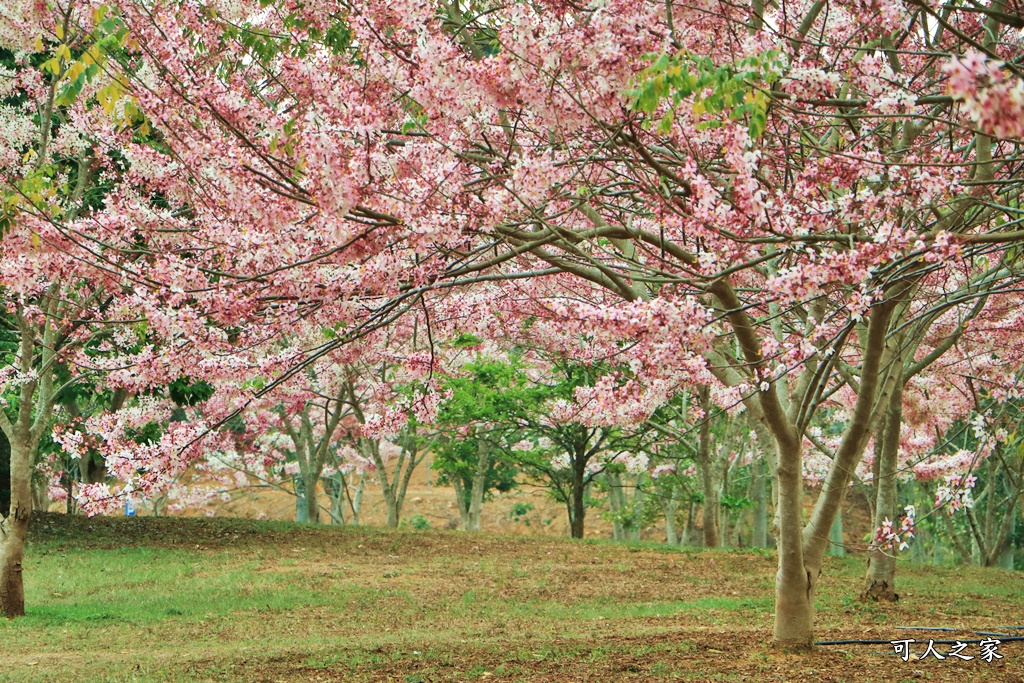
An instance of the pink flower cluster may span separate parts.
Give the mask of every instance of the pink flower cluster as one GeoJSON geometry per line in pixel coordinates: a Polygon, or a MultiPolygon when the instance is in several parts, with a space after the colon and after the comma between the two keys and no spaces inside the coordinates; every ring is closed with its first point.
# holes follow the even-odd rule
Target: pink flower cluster
{"type": "Polygon", "coordinates": [[[893,522],[885,517],[882,526],[876,529],[871,548],[877,550],[889,550],[896,548],[900,551],[906,550],[909,545],[908,540],[913,538],[915,534],[915,524],[916,508],[911,505],[905,508],[900,520],[900,525],[898,529],[894,529],[893,522]]]}

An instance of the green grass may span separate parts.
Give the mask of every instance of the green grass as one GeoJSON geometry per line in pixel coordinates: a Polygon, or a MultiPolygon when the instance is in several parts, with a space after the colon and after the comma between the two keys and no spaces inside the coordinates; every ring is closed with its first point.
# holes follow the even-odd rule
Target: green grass
{"type": "MultiPolygon", "coordinates": [[[[893,680],[871,677],[894,666],[882,648],[855,652],[825,651],[807,660],[779,657],[766,648],[773,606],[774,560],[765,553],[682,550],[644,543],[577,542],[546,538],[505,538],[434,531],[347,530],[233,520],[84,520],[47,516],[33,527],[25,568],[28,617],[0,623],[0,639],[17,646],[0,649],[0,681],[25,682],[331,681],[704,680],[759,680],[782,667],[783,680],[819,682],[826,667],[839,680],[893,680]]],[[[855,637],[903,624],[986,627],[1020,621],[1024,603],[1018,575],[995,570],[901,566],[899,589],[907,598],[894,608],[856,602],[864,564],[860,558],[831,559],[826,563],[817,603],[819,625],[833,637],[855,637]]],[[[956,667],[928,668],[925,680],[962,680],[956,667]]],[[[1023,647],[1015,649],[1005,663],[1024,669],[1023,647]]]]}
{"type": "Polygon", "coordinates": [[[312,592],[305,581],[297,581],[294,573],[278,571],[262,572],[258,560],[239,561],[236,555],[225,553],[205,555],[183,550],[130,549],[82,550],[72,553],[30,554],[25,568],[29,578],[25,599],[32,608],[29,618],[15,622],[22,627],[44,624],[90,621],[114,621],[145,625],[175,617],[214,618],[249,610],[283,611],[305,606],[322,606],[350,595],[353,588],[341,592],[326,585],[312,592]],[[45,583],[32,580],[33,575],[50,577],[45,583]]]}

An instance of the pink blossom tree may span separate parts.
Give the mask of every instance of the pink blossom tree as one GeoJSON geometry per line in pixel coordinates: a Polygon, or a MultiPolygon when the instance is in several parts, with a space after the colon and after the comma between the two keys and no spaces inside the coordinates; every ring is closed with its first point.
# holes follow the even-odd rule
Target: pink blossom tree
{"type": "MultiPolygon", "coordinates": [[[[244,1],[210,5],[112,3],[130,59],[108,65],[117,78],[82,101],[77,119],[128,160],[127,180],[89,228],[59,216],[46,229],[63,238],[71,228],[106,242],[142,232],[148,268],[137,280],[172,306],[186,302],[197,338],[238,325],[248,340],[277,333],[282,321],[326,315],[348,324],[345,334],[310,351],[307,361],[422,304],[424,292],[495,282],[565,345],[598,355],[613,338],[632,351],[630,380],[594,389],[594,404],[638,422],[685,382],[719,385],[748,411],[776,483],[776,643],[804,647],[813,639],[814,596],[830,529],[854,471],[891,405],[917,324],[937,309],[972,309],[980,293],[1010,286],[1019,276],[1013,245],[1024,237],[1016,225],[1020,34],[1004,1],[989,8],[942,7],[904,2],[686,5],[635,0],[587,4],[329,2],[306,6],[244,1]],[[849,412],[809,521],[803,524],[805,433],[820,407],[833,402],[849,412]]],[[[27,36],[54,22],[32,6],[27,36]]],[[[152,304],[145,310],[162,333],[170,332],[168,317],[152,304]]],[[[69,60],[58,45],[54,75],[62,80],[69,60]]],[[[104,21],[75,14],[75,27],[104,21]]]]}

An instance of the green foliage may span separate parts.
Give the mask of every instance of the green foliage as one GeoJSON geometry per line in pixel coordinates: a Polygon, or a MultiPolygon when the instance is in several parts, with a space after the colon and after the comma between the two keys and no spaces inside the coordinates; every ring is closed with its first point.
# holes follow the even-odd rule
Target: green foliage
{"type": "MultiPolygon", "coordinates": [[[[91,33],[77,35],[74,41],[66,42],[61,23],[56,26],[56,41],[37,36],[34,50],[26,64],[15,59],[11,51],[0,48],[0,64],[13,72],[36,68],[56,87],[48,119],[40,118],[36,124],[50,129],[50,138],[54,140],[67,119],[62,110],[74,104],[87,84],[97,83],[101,85],[87,103],[87,107],[100,107],[119,126],[133,129],[140,140],[149,138],[151,134],[149,121],[128,92],[123,78],[115,73],[132,68],[130,53],[136,48],[123,21],[103,5],[92,9],[95,27],[91,33]]],[[[102,198],[113,187],[109,181],[94,182],[86,185],[77,205],[69,207],[67,198],[73,195],[83,169],[91,166],[92,151],[82,152],[77,159],[61,156],[51,157],[53,150],[48,148],[45,163],[39,163],[38,155],[43,152],[32,144],[17,150],[27,164],[21,178],[8,179],[8,189],[0,193],[0,236],[9,230],[21,210],[29,209],[57,219],[64,218],[68,213],[102,206],[102,198]]],[[[14,107],[25,103],[27,95],[16,88],[11,96],[4,98],[2,105],[14,107]]],[[[116,161],[120,161],[118,152],[103,152],[116,161]]]]}
{"type": "Polygon", "coordinates": [[[483,343],[484,340],[478,336],[466,333],[461,333],[450,343],[455,348],[461,348],[478,346],[483,343]]]}
{"type": "MultiPolygon", "coordinates": [[[[325,30],[311,24],[299,13],[293,12],[284,16],[283,25],[291,32],[280,35],[271,35],[260,27],[249,24],[237,25],[225,22],[222,38],[225,42],[235,42],[242,48],[239,52],[243,54],[247,53],[259,61],[264,63],[282,55],[300,58],[307,56],[316,45],[324,45],[335,55],[342,56],[346,55],[355,56],[351,29],[344,18],[337,16],[325,30]]],[[[237,57],[237,53],[229,52],[231,58],[237,57]]]]}
{"type": "MultiPolygon", "coordinates": [[[[512,507],[509,514],[510,520],[514,522],[522,520],[533,510],[533,506],[529,503],[515,502],[512,507]]],[[[528,526],[530,521],[525,520],[528,526]]]]}
{"type": "Polygon", "coordinates": [[[717,65],[711,59],[683,50],[675,54],[646,55],[653,63],[639,74],[632,89],[627,92],[632,109],[652,115],[665,100],[671,100],[671,106],[657,123],[659,132],[668,133],[674,121],[675,106],[686,100],[691,100],[695,117],[699,119],[707,115],[707,119],[700,122],[698,128],[711,128],[721,126],[720,114],[727,114],[733,121],[746,120],[752,138],[758,137],[765,131],[768,101],[765,91],[777,81],[785,64],[781,53],[773,50],[727,65],[717,65]]]}
{"type": "Polygon", "coordinates": [[[416,530],[427,530],[431,528],[429,521],[421,514],[415,514],[409,520],[409,526],[416,530]]]}
{"type": "MultiPolygon", "coordinates": [[[[517,431],[517,425],[507,423],[507,418],[515,414],[514,406],[525,399],[527,390],[518,369],[513,365],[490,361],[480,361],[465,366],[463,376],[449,378],[444,387],[453,394],[440,408],[437,423],[440,432],[430,445],[434,456],[432,467],[439,473],[439,484],[448,484],[458,477],[466,498],[463,504],[468,505],[473,480],[482,453],[488,458],[484,484],[484,500],[491,497],[494,491],[507,492],[515,487],[518,471],[508,457],[504,445],[517,431]]],[[[460,335],[454,343],[461,346],[471,346],[479,343],[473,335],[460,335]]]]}
{"type": "Polygon", "coordinates": [[[204,380],[194,381],[185,374],[172,382],[168,387],[170,398],[179,406],[194,406],[207,400],[214,394],[215,388],[204,380]]]}
{"type": "Polygon", "coordinates": [[[738,495],[734,495],[727,493],[722,493],[720,500],[720,505],[730,511],[742,510],[753,506],[754,502],[745,496],[738,495]]]}

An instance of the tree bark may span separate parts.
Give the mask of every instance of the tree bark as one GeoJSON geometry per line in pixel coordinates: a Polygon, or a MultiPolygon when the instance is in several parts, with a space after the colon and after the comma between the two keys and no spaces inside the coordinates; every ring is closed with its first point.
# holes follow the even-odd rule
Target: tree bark
{"type": "MultiPolygon", "coordinates": [[[[874,529],[879,529],[887,518],[894,526],[897,518],[897,461],[902,418],[902,379],[898,378],[879,437],[881,442],[880,447],[876,449],[877,469],[874,529]]],[[[875,549],[870,551],[864,589],[861,598],[865,600],[896,602],[899,597],[895,590],[895,578],[896,566],[895,549],[875,549]]]]}
{"type": "Polygon", "coordinates": [[[386,524],[387,528],[397,528],[399,523],[400,513],[398,503],[393,491],[391,490],[385,494],[385,501],[387,513],[386,524]]]}
{"type": "Polygon", "coordinates": [[[617,541],[625,539],[624,529],[621,516],[626,506],[621,479],[621,475],[617,472],[606,472],[605,474],[609,487],[609,507],[611,515],[613,539],[617,541]]]}
{"type": "Polygon", "coordinates": [[[485,491],[486,476],[489,465],[490,446],[485,442],[478,441],[478,463],[471,484],[468,514],[468,524],[464,527],[469,531],[479,531],[481,524],[482,503],[485,491]]]}
{"type": "Polygon", "coordinates": [[[456,475],[451,478],[451,483],[455,492],[456,505],[460,516],[461,528],[467,532],[469,529],[469,503],[465,494],[465,488],[461,476],[456,475]]]}
{"type": "Polygon", "coordinates": [[[305,523],[309,521],[308,512],[308,508],[306,501],[305,480],[300,476],[293,478],[296,498],[296,510],[295,521],[298,523],[305,523]]]}
{"type": "Polygon", "coordinates": [[[347,481],[344,475],[339,472],[335,472],[331,476],[323,478],[323,482],[325,494],[330,501],[330,525],[345,526],[345,495],[344,490],[347,485],[347,481]]]}
{"type": "Polygon", "coordinates": [[[845,550],[843,532],[843,523],[841,509],[837,514],[830,530],[829,537],[829,555],[834,556],[845,556],[845,550]]]}
{"type": "Polygon", "coordinates": [[[644,475],[641,474],[636,477],[633,497],[631,505],[630,522],[628,532],[629,540],[638,541],[642,539],[643,523],[643,516],[642,512],[645,496],[642,477],[644,475]]]}
{"type": "Polygon", "coordinates": [[[417,456],[415,437],[415,433],[403,433],[403,438],[408,440],[403,446],[397,461],[392,480],[389,480],[385,465],[380,455],[379,442],[366,441],[370,452],[376,465],[381,484],[387,511],[387,519],[386,523],[389,528],[397,528],[399,524],[401,511],[413,470],[422,461],[425,456],[417,456]]]}
{"type": "Polygon", "coordinates": [[[676,517],[678,506],[678,487],[673,487],[670,495],[662,497],[662,505],[666,523],[666,543],[669,545],[677,545],[678,539],[676,525],[676,517]]]}
{"type": "Polygon", "coordinates": [[[573,462],[573,473],[571,509],[572,513],[570,521],[571,538],[583,539],[584,534],[584,527],[585,509],[584,498],[585,488],[584,484],[586,463],[586,459],[582,453],[578,453],[573,462]]]}
{"type": "Polygon", "coordinates": [[[364,439],[362,443],[364,453],[368,453],[375,464],[380,481],[387,512],[386,526],[390,528],[397,528],[399,519],[399,510],[400,504],[395,488],[401,474],[405,453],[404,449],[398,459],[393,482],[389,478],[384,461],[380,456],[379,441],[364,439]]]}
{"type": "Polygon", "coordinates": [[[997,565],[1001,568],[1009,570],[1013,570],[1015,566],[1014,547],[1011,541],[1016,526],[1017,508],[1015,503],[1008,512],[1009,521],[1007,538],[1007,542],[1004,543],[1002,552],[998,555],[997,565]]]}
{"type": "Polygon", "coordinates": [[[363,472],[360,476],[359,482],[354,495],[350,495],[350,504],[352,512],[352,525],[356,526],[360,526],[360,514],[363,495],[365,488],[366,476],[363,472]]]}
{"type": "Polygon", "coordinates": [[[768,539],[768,526],[767,485],[765,471],[765,464],[763,459],[758,459],[753,465],[754,478],[753,485],[753,500],[752,547],[766,547],[768,539]]]}
{"type": "Polygon", "coordinates": [[[10,468],[11,462],[11,449],[9,441],[5,433],[0,430],[0,517],[5,517],[9,514],[11,495],[11,472],[10,468]]]}
{"type": "Polygon", "coordinates": [[[23,568],[24,544],[32,508],[30,481],[33,449],[29,444],[19,443],[17,439],[11,445],[11,494],[10,511],[0,524],[0,613],[9,618],[13,618],[25,615],[25,603],[23,579],[23,568]]]}
{"type": "Polygon", "coordinates": [[[696,504],[695,499],[691,498],[688,505],[687,516],[681,540],[681,543],[688,546],[699,546],[698,534],[695,523],[696,511],[696,504]]]}
{"type": "Polygon", "coordinates": [[[703,499],[703,543],[705,547],[714,548],[721,546],[720,529],[719,525],[721,516],[720,495],[720,483],[717,476],[718,467],[712,461],[712,440],[710,420],[710,398],[709,391],[705,386],[700,393],[701,406],[704,411],[704,420],[700,427],[697,460],[697,464],[701,476],[703,499]]]}
{"type": "Polygon", "coordinates": [[[307,477],[305,483],[305,499],[307,521],[314,524],[319,523],[319,506],[317,498],[317,481],[319,477],[313,476],[311,472],[311,476],[307,477]]]}
{"type": "Polygon", "coordinates": [[[814,618],[814,592],[817,576],[811,572],[805,564],[802,537],[803,526],[802,517],[802,455],[799,441],[794,438],[791,442],[779,444],[778,485],[778,568],[776,580],[776,598],[774,636],[774,643],[783,647],[805,648],[811,646],[814,618]]]}
{"type": "MultiPolygon", "coordinates": [[[[984,566],[992,567],[999,566],[1009,569],[1013,569],[1013,555],[1012,536],[1016,519],[1017,499],[1015,496],[1004,511],[997,530],[992,533],[988,552],[984,554],[984,566]]],[[[989,503],[990,509],[995,507],[994,502],[989,503]]]]}
{"type": "Polygon", "coordinates": [[[33,480],[30,485],[32,497],[33,510],[44,512],[48,511],[50,503],[48,492],[48,487],[46,482],[42,480],[33,480]]]}

